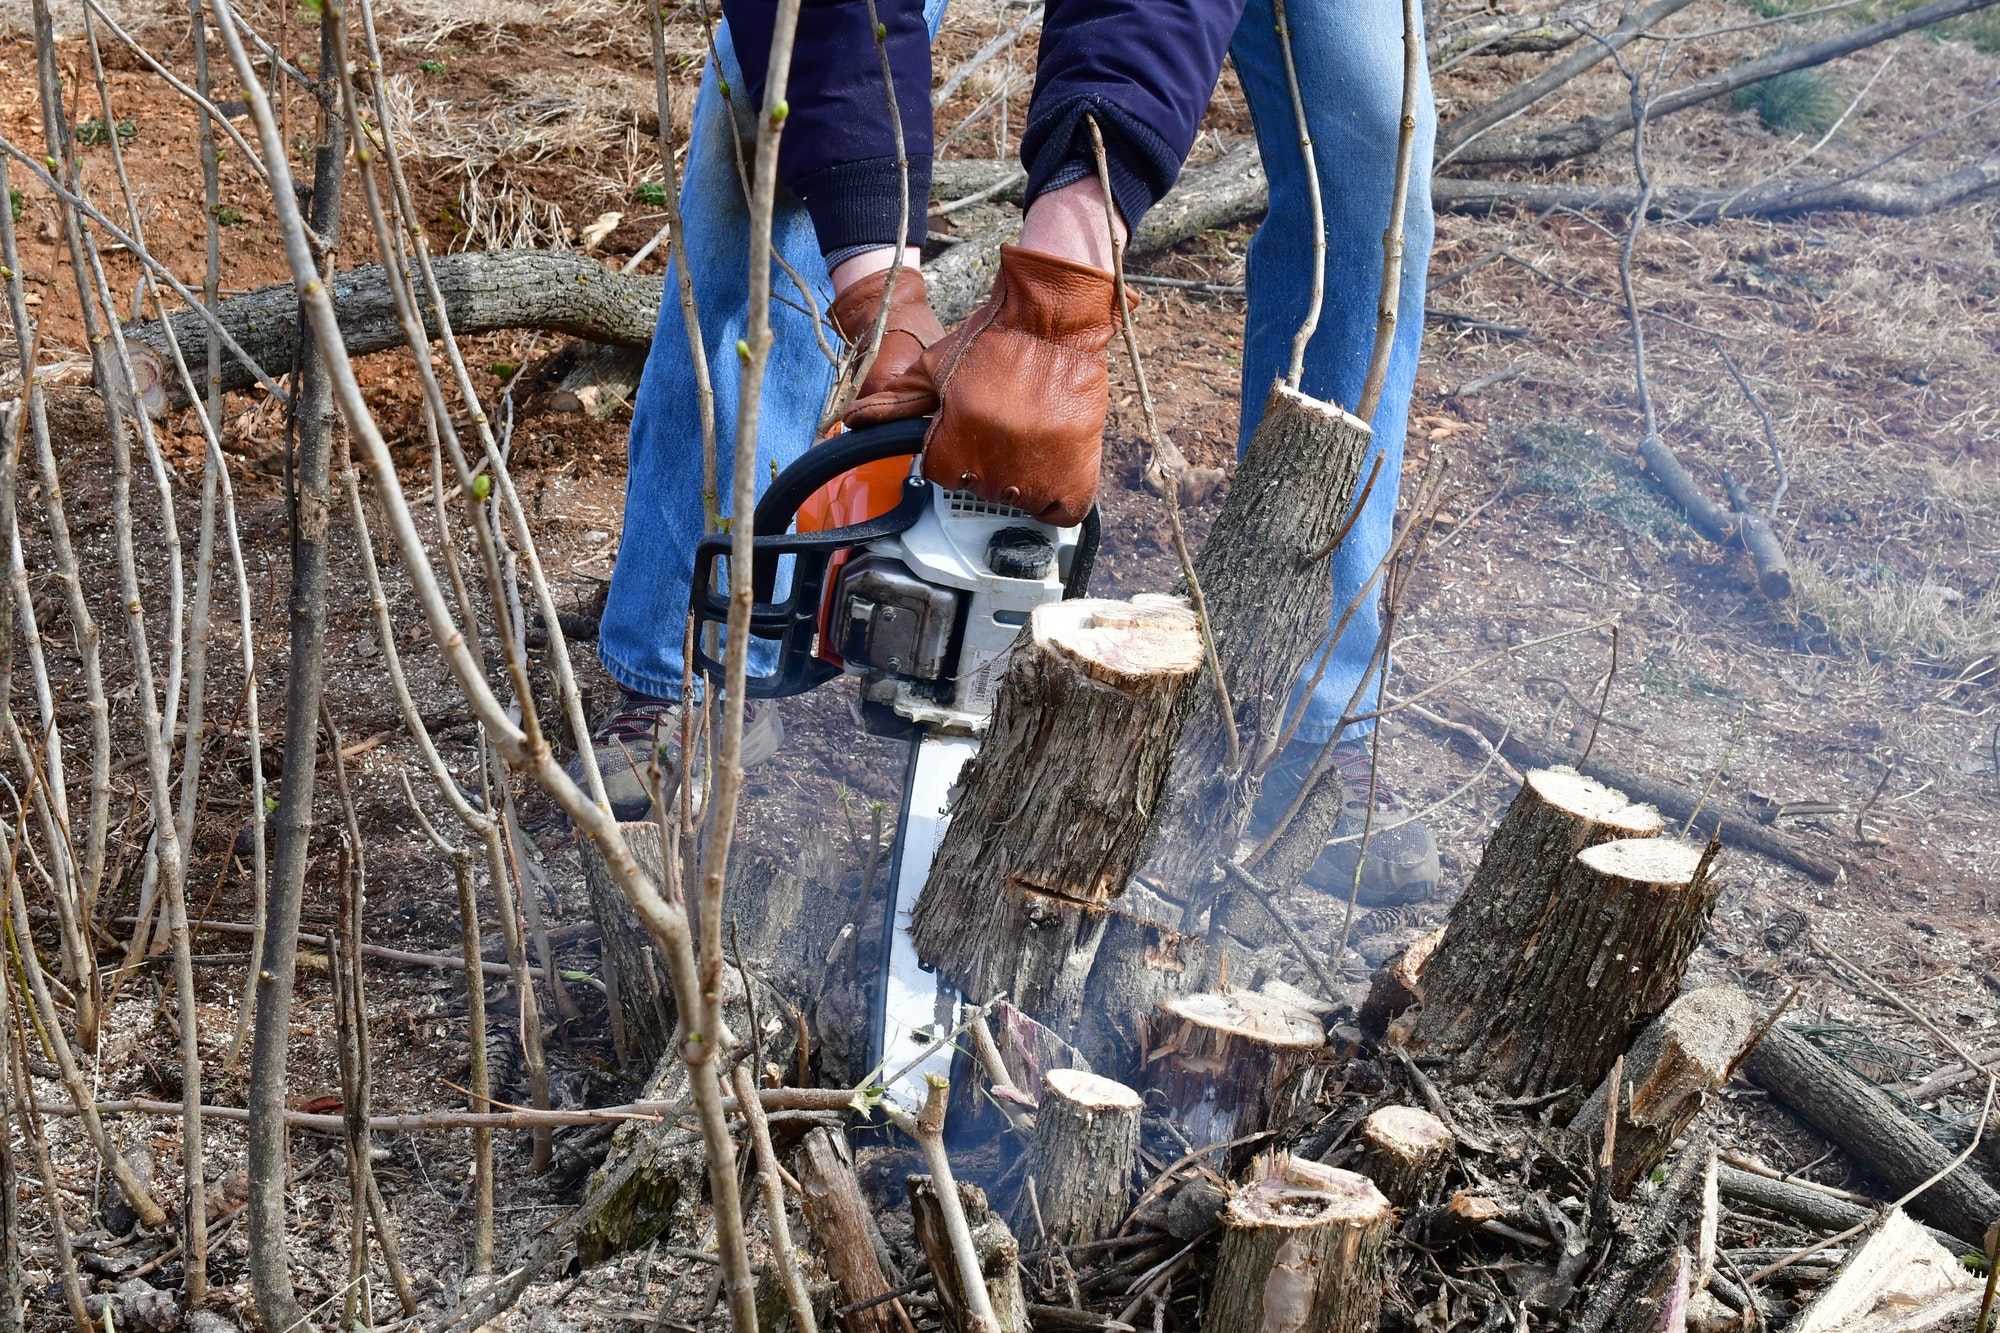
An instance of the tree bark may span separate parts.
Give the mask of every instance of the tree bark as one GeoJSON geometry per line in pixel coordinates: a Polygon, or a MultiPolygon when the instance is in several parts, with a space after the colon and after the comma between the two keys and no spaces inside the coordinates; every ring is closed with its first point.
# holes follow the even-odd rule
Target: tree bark
{"type": "Polygon", "coordinates": [[[1108,923],[1108,904],[1120,894],[1144,847],[1202,653],[1193,615],[1179,599],[1145,595],[1126,602],[1078,598],[1039,607],[1007,666],[985,742],[967,769],[950,825],[911,920],[918,956],[977,1002],[1001,995],[1067,1040],[1081,1012],[1084,981],[1108,923]]]}
{"type": "MultiPolygon", "coordinates": [[[[255,993],[254,1033],[248,1096],[248,1232],[252,1286],[259,1318],[265,1327],[310,1331],[309,1317],[296,1301],[289,1267],[285,1194],[289,1171],[285,1121],[289,1045],[302,893],[309,850],[321,705],[324,694],[324,648],[328,594],[327,543],[330,509],[330,462],[336,415],[323,355],[311,336],[294,294],[286,321],[301,370],[294,387],[297,448],[293,470],[290,633],[282,781],[274,819],[276,835],[255,993]]],[[[318,90],[319,134],[307,224],[331,252],[338,246],[347,138],[333,83],[324,77],[318,90]]],[[[326,14],[321,21],[320,70],[332,72],[346,55],[336,44],[334,18],[326,14]]],[[[185,356],[206,358],[206,344],[183,344],[185,356]]]]}
{"type": "Polygon", "coordinates": [[[987,1296],[999,1325],[995,1330],[976,1330],[931,1175],[910,1175],[906,1180],[916,1235],[937,1280],[936,1290],[946,1329],[954,1333],[1031,1333],[1027,1304],[1019,1276],[1019,1244],[1004,1222],[990,1211],[983,1190],[961,1181],[955,1184],[987,1286],[987,1296]]]}
{"type": "Polygon", "coordinates": [[[1412,941],[1372,975],[1368,994],[1359,1011],[1357,1021],[1364,1031],[1376,1034],[1384,1033],[1392,1021],[1424,1000],[1423,972],[1445,936],[1446,928],[1440,927],[1412,941]]]}
{"type": "MultiPolygon", "coordinates": [[[[868,1207],[862,1196],[844,1136],[820,1127],[808,1132],[799,1150],[797,1168],[807,1226],[814,1248],[828,1267],[841,1307],[870,1300],[892,1289],[877,1256],[868,1207]]],[[[890,1333],[895,1327],[891,1304],[886,1302],[848,1316],[843,1325],[848,1333],[890,1333]]]]}
{"type": "Polygon", "coordinates": [[[1325,1044],[1324,1032],[1303,1014],[1255,992],[1203,993],[1163,1001],[1145,1025],[1147,1083],[1164,1111],[1196,1147],[1223,1143],[1266,1128],[1292,1097],[1287,1085],[1325,1044]]]}
{"type": "Polygon", "coordinates": [[[1419,1203],[1437,1175],[1454,1140],[1451,1130],[1431,1112],[1405,1106],[1386,1106],[1370,1114],[1358,1130],[1362,1153],[1355,1169],[1372,1181],[1391,1202],[1404,1209],[1419,1203]]]}
{"type": "Polygon", "coordinates": [[[1612,1195],[1623,1200],[1639,1180],[1648,1177],[1715,1091],[1728,1080],[1757,1031],[1759,1015],[1750,999],[1734,986],[1710,986],[1681,995],[1644,1030],[1625,1053],[1622,1089],[1612,1089],[1608,1081],[1601,1083],[1572,1118],[1571,1125],[1595,1137],[1606,1121],[1606,1098],[1617,1094],[1619,1105],[1612,1170],[1612,1195]]]}
{"type": "Polygon", "coordinates": [[[1389,1202],[1364,1176],[1282,1156],[1264,1160],[1252,1180],[1235,1190],[1222,1215],[1224,1235],[1203,1321],[1204,1333],[1372,1333],[1379,1320],[1385,1277],[1384,1255],[1394,1216],[1389,1202]]]}
{"type": "Polygon", "coordinates": [[[1414,1034],[1418,1048],[1453,1058],[1478,1050],[1491,1034],[1508,1035],[1496,1018],[1529,959],[1559,886],[1579,851],[1614,839],[1655,837],[1664,823],[1652,808],[1631,804],[1622,793],[1566,768],[1532,771],[1489,840],[1480,865],[1451,912],[1443,938],[1424,967],[1426,1002],[1414,1034]]]}
{"type": "Polygon", "coordinates": [[[1057,1069],[1044,1076],[1026,1172],[1034,1193],[1024,1185],[1017,1197],[1010,1221],[1015,1235],[1035,1237],[1037,1247],[1088,1243],[1114,1234],[1124,1222],[1131,1200],[1140,1138],[1142,1099],[1125,1085],[1086,1072],[1057,1069]]]}
{"type": "MultiPolygon", "coordinates": [[[[432,259],[453,333],[460,338],[507,329],[533,328],[615,346],[645,348],[651,344],[663,289],[663,277],[620,274],[586,255],[568,251],[515,250],[461,253],[432,259]]],[[[276,284],[221,302],[215,314],[239,345],[265,369],[279,375],[292,364],[302,331],[296,291],[290,284],[276,284]]],[[[331,283],[344,341],[351,357],[402,347],[405,341],[382,266],[373,263],[336,274],[331,283]]],[[[206,358],[210,331],[199,315],[187,310],[170,318],[190,365],[206,358]]],[[[247,389],[256,382],[250,370],[231,355],[224,355],[221,382],[225,393],[247,389]]],[[[127,337],[166,354],[166,337],[155,320],[127,325],[127,337]]],[[[436,338],[436,318],[427,299],[418,299],[429,336],[436,338]]]]}
{"type": "MultiPolygon", "coordinates": [[[[1879,1178],[1898,1196],[1943,1169],[1954,1155],[1898,1111],[1885,1094],[1784,1027],[1774,1027],[1744,1062],[1743,1073],[1879,1178]]],[[[2000,1193],[1977,1174],[1977,1168],[1968,1162],[1910,1201],[1909,1210],[1972,1245],[1982,1244],[1986,1227],[2000,1217],[2000,1193]]]]}
{"type": "Polygon", "coordinates": [[[1133,879],[1119,902],[1120,911],[1111,917],[1086,986],[1089,999],[1073,1042],[1095,1071],[1133,1084],[1142,1081],[1142,1026],[1161,1002],[1198,988],[1208,969],[1209,950],[1204,938],[1178,930],[1184,905],[1158,895],[1143,880],[1133,879]]]}
{"type": "Polygon", "coordinates": [[[1311,558],[1333,538],[1343,521],[1373,436],[1366,425],[1349,414],[1273,382],[1262,417],[1211,531],[1195,560],[1241,747],[1235,765],[1228,762],[1226,729],[1209,680],[1203,680],[1176,749],[1164,805],[1155,821],[1162,833],[1145,871],[1179,897],[1191,895],[1204,906],[1212,891],[1216,858],[1232,853],[1258,793],[1254,770],[1278,736],[1298,673],[1326,634],[1332,611],[1332,583],[1323,564],[1311,558]]]}
{"type": "Polygon", "coordinates": [[[1509,952],[1462,950],[1442,969],[1451,931],[1430,965],[1434,998],[1440,983],[1452,984],[1454,1009],[1462,1016],[1474,993],[1483,993],[1483,1021],[1458,1023],[1457,1032],[1474,1034],[1471,1043],[1430,1048],[1454,1059],[1459,1078],[1487,1075],[1516,1096],[1595,1086],[1638,1031],[1670,1003],[1711,914],[1720,887],[1710,871],[1719,848],[1657,837],[1600,843],[1579,853],[1556,883],[1540,919],[1526,935],[1508,936],[1509,952]],[[1477,980],[1463,974],[1477,952],[1492,971],[1477,980]]]}

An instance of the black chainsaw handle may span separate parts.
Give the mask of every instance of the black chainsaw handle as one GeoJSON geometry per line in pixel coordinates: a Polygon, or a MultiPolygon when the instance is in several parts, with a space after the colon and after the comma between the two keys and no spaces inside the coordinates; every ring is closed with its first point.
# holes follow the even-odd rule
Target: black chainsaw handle
{"type": "Polygon", "coordinates": [[[921,452],[931,419],[914,418],[851,430],[815,446],[779,473],[753,510],[753,533],[761,538],[789,531],[801,506],[817,491],[847,472],[868,463],[921,452]]]}

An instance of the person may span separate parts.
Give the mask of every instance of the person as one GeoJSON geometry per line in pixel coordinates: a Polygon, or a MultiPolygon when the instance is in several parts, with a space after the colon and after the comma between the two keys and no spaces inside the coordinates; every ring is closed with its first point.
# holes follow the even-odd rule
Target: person
{"type": "MultiPolygon", "coordinates": [[[[1310,301],[1312,208],[1272,0],[1050,0],[1045,14],[1032,108],[1021,146],[1028,196],[1021,237],[1003,252],[993,298],[949,336],[929,310],[918,268],[932,144],[928,43],[943,18],[945,0],[877,2],[908,146],[911,208],[907,234],[895,235],[901,193],[881,74],[863,3],[828,0],[801,8],[772,242],[845,338],[865,339],[884,300],[890,311],[879,356],[859,388],[850,423],[937,413],[924,456],[925,474],[1057,522],[1075,522],[1095,498],[1107,385],[1104,351],[1116,329],[1107,220],[1085,113],[1102,127],[1120,227],[1131,228],[1172,184],[1205,112],[1226,48],[1243,86],[1270,186],[1270,207],[1249,247],[1240,440],[1249,440],[1310,301]],[[894,290],[885,283],[898,239],[906,257],[894,290]]],[[[698,399],[682,311],[667,299],[635,402],[622,539],[600,628],[599,658],[624,695],[595,737],[610,797],[621,818],[642,817],[648,800],[624,753],[672,733],[684,671],[682,618],[704,522],[698,399]]],[[[1305,354],[1302,391],[1325,401],[1354,403],[1370,360],[1401,111],[1402,15],[1396,0],[1290,0],[1292,47],[1318,166],[1327,237],[1325,312],[1305,354]]],[[[752,143],[771,29],[772,0],[728,0],[696,101],[681,198],[686,246],[715,397],[718,439],[732,439],[740,371],[735,349],[747,326],[747,216],[735,139],[752,143]]],[[[1380,635],[1379,605],[1369,597],[1340,638],[1290,744],[1267,773],[1253,828],[1275,819],[1329,743],[1349,797],[1342,824],[1358,828],[1371,760],[1365,725],[1332,733],[1356,687],[1369,708],[1380,677],[1361,685],[1380,635]]],[[[760,484],[809,449],[834,376],[807,303],[794,291],[771,308],[773,342],[761,407],[757,468],[760,484]]],[[[1397,326],[1385,390],[1371,423],[1385,476],[1399,477],[1432,238],[1429,179],[1435,121],[1427,77],[1420,91],[1397,326]]],[[[1434,841],[1420,823],[1408,822],[1371,838],[1361,897],[1370,905],[1429,897],[1439,874],[1434,841]]],[[[1367,583],[1391,538],[1397,487],[1378,485],[1331,566],[1337,610],[1367,583]]],[[[783,740],[776,709],[752,704],[746,723],[745,764],[767,760],[783,740]]],[[[1324,853],[1308,879],[1344,894],[1355,872],[1352,843],[1324,853]]],[[[725,444],[717,461],[726,498],[732,464],[725,444]]],[[[1400,808],[1384,783],[1375,784],[1379,808],[1400,808]]],[[[771,660],[753,649],[753,674],[771,660]]]]}

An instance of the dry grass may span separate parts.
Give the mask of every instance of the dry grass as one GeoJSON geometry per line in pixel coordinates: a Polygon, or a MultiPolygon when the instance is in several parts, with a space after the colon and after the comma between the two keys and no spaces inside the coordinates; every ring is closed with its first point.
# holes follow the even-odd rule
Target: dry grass
{"type": "Polygon", "coordinates": [[[1809,560],[1793,565],[1801,618],[1845,652],[1888,663],[1920,660],[1952,672],[1975,660],[2000,651],[2000,607],[1992,596],[1975,597],[1941,582],[1914,581],[1890,567],[1824,569],[1809,560]]]}

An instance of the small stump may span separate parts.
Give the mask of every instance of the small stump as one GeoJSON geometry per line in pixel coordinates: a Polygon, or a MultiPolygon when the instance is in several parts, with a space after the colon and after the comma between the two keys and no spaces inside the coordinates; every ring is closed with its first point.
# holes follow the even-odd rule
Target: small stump
{"type": "Polygon", "coordinates": [[[1363,1150],[1357,1167],[1397,1206],[1407,1208],[1419,1202],[1440,1168],[1455,1138],[1449,1128],[1431,1112],[1405,1106],[1386,1106],[1372,1113],[1362,1124],[1358,1133],[1363,1150]]]}
{"type": "Polygon", "coordinates": [[[1010,1225],[1017,1236],[1039,1237],[1036,1246],[1081,1244],[1111,1236],[1122,1225],[1130,1205],[1139,1143],[1143,1102],[1137,1093],[1117,1082],[1079,1070],[1055,1069],[1045,1074],[1029,1156],[1028,1179],[1034,1183],[1033,1196],[1024,1184],[1015,1203],[1010,1225]]]}
{"type": "Polygon", "coordinates": [[[1392,1206],[1368,1179],[1353,1173],[1281,1156],[1258,1159],[1249,1182],[1235,1189],[1222,1215],[1224,1235],[1203,1321],[1204,1333],[1370,1333],[1377,1327],[1385,1279],[1383,1256],[1392,1225],[1392,1206]]]}
{"type": "Polygon", "coordinates": [[[1196,1147],[1223,1143],[1266,1128],[1283,1104],[1290,1080],[1325,1046],[1324,1030],[1304,1013],[1255,992],[1199,993],[1162,1002],[1147,1022],[1145,1044],[1149,1088],[1158,1093],[1164,1109],[1196,1147]]]}

